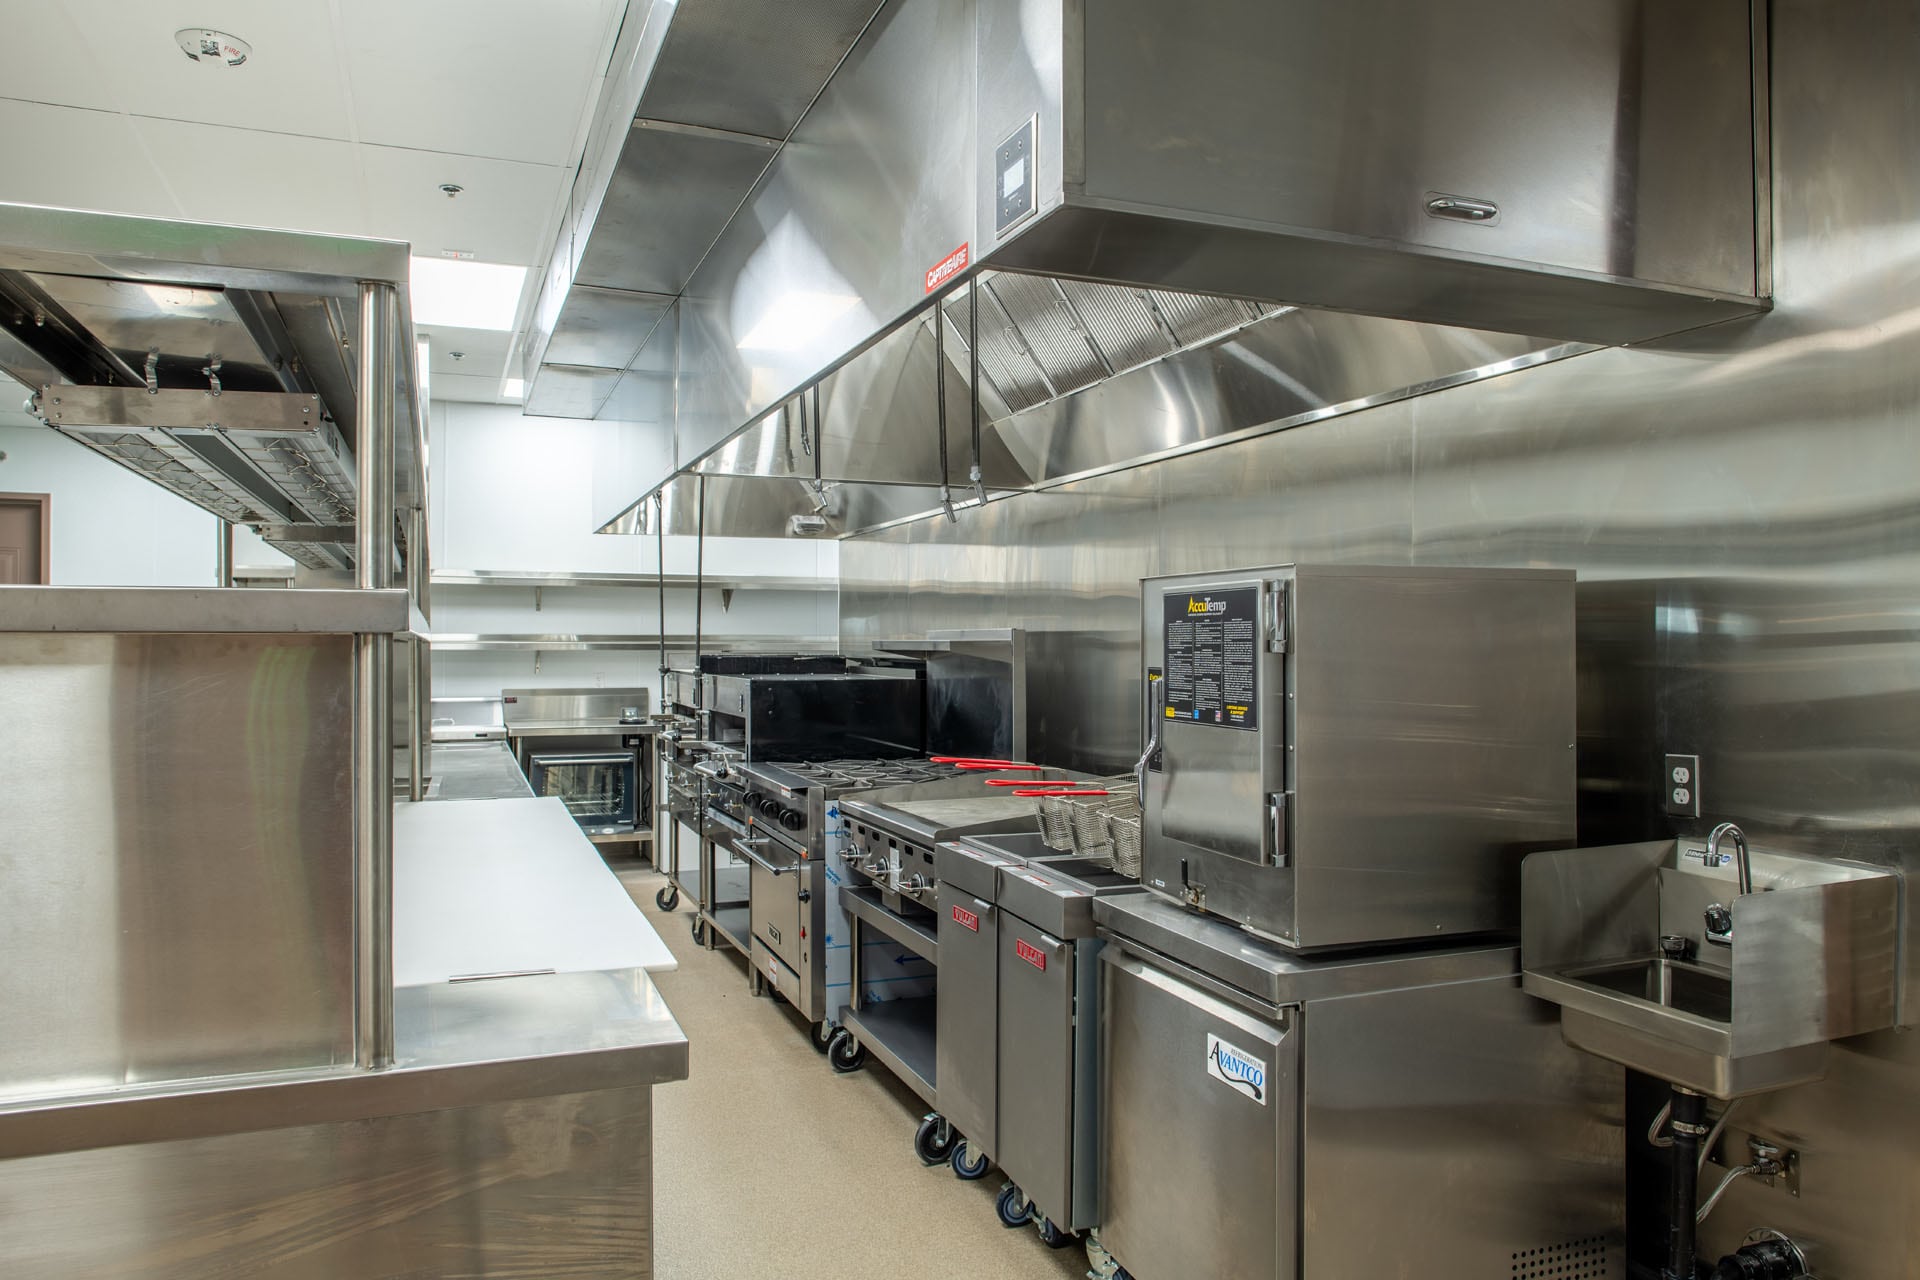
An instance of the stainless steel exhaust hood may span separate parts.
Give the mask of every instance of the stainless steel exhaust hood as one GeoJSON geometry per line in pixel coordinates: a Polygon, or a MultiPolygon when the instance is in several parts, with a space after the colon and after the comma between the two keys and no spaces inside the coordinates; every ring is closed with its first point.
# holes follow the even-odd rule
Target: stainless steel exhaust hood
{"type": "MultiPolygon", "coordinates": [[[[408,262],[406,245],[0,204],[0,368],[29,388],[31,409],[50,427],[229,522],[256,525],[271,544],[310,569],[350,568],[357,499],[352,434],[361,390],[355,385],[361,284],[374,281],[398,286],[402,333],[412,335],[406,300],[408,262]]],[[[424,506],[424,407],[409,340],[396,366],[396,504],[424,506]]]]}
{"type": "MultiPolygon", "coordinates": [[[[1323,322],[1317,336],[1357,342],[1384,332],[1396,350],[1489,348],[1496,367],[1590,344],[1634,343],[1763,310],[1770,284],[1764,31],[1749,0],[1606,0],[1541,6],[1536,0],[1355,0],[1334,6],[1299,0],[1101,0],[973,0],[933,6],[897,0],[882,7],[684,284],[677,284],[672,422],[679,468],[688,470],[803,388],[862,362],[876,343],[943,296],[950,320],[973,304],[950,292],[992,268],[980,295],[981,400],[991,423],[1046,410],[1071,423],[1070,398],[1134,370],[1196,364],[1295,307],[1381,318],[1412,329],[1323,322]]],[[[860,465],[939,484],[918,422],[886,433],[860,465]]],[[[1343,379],[1337,404],[1361,403],[1470,372],[1447,355],[1420,378],[1343,379]]],[[[1330,363],[1361,375],[1378,363],[1362,352],[1330,363]]],[[[1034,483],[1030,452],[1008,481],[1034,483]]],[[[726,6],[686,2],[677,18],[726,6]]],[[[1280,385],[1314,371],[1276,367],[1280,385]]],[[[599,247],[601,227],[587,226],[587,254],[599,247]]]]}

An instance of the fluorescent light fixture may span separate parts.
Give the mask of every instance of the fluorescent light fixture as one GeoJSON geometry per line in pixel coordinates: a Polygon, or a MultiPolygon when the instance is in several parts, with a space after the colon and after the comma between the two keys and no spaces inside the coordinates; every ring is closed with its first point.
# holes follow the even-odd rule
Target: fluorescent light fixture
{"type": "Polygon", "coordinates": [[[503,380],[500,393],[503,398],[510,400],[524,400],[525,394],[525,380],[517,377],[509,377],[503,380]]]}
{"type": "Polygon", "coordinates": [[[500,331],[512,331],[527,271],[524,266],[417,257],[410,258],[412,314],[416,325],[500,331]]]}
{"type": "Polygon", "coordinates": [[[778,296],[736,346],[741,350],[788,352],[803,349],[818,339],[823,328],[859,304],[858,296],[810,292],[793,292],[778,296]]]}

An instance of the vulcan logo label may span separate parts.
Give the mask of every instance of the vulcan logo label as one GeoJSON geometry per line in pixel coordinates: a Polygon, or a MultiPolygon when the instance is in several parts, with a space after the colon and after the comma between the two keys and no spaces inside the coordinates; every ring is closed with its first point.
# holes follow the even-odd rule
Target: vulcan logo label
{"type": "Polygon", "coordinates": [[[1267,1079],[1265,1063],[1209,1033],[1207,1037],[1207,1074],[1245,1094],[1263,1106],[1267,1105],[1267,1079]]]}
{"type": "Polygon", "coordinates": [[[972,931],[979,932],[980,923],[978,915],[955,904],[951,909],[951,917],[955,922],[972,931]]]}
{"type": "Polygon", "coordinates": [[[1224,614],[1227,609],[1227,602],[1223,600],[1215,600],[1210,597],[1202,599],[1188,598],[1187,613],[1191,615],[1211,615],[1224,614]]]}

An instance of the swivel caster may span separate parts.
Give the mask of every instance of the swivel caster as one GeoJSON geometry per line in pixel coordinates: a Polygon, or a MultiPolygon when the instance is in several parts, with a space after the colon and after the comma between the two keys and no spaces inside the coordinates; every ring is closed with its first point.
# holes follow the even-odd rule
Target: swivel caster
{"type": "Polygon", "coordinates": [[[1131,1274],[1123,1267],[1116,1267],[1111,1280],[1133,1280],[1131,1274]]]}
{"type": "Polygon", "coordinates": [[[850,1031],[840,1028],[834,1032],[828,1051],[829,1062],[835,1072],[843,1074],[858,1072],[865,1065],[866,1051],[850,1031]]]}
{"type": "Polygon", "coordinates": [[[914,1152],[929,1167],[946,1162],[954,1149],[959,1137],[947,1120],[936,1112],[924,1117],[918,1126],[913,1142],[914,1152]]]}
{"type": "Polygon", "coordinates": [[[1060,1228],[1047,1219],[1043,1217],[1038,1220],[1038,1232],[1043,1243],[1052,1249],[1061,1249],[1067,1247],[1076,1241],[1078,1237],[1075,1233],[1060,1228]]]}
{"type": "Polygon", "coordinates": [[[827,1054],[837,1030],[830,1022],[822,1021],[811,1028],[809,1039],[815,1050],[822,1054],[827,1054]]]}
{"type": "Polygon", "coordinates": [[[951,1166],[955,1175],[962,1180],[974,1181],[983,1178],[991,1168],[991,1161],[983,1154],[977,1155],[977,1161],[969,1158],[976,1154],[970,1143],[963,1141],[955,1145],[951,1158],[951,1166]]]}
{"type": "Polygon", "coordinates": [[[655,901],[658,908],[663,911],[670,912],[674,910],[678,903],[680,894],[677,886],[669,883],[656,892],[655,901]]]}
{"type": "Polygon", "coordinates": [[[696,945],[705,946],[707,941],[707,927],[704,920],[695,915],[690,926],[692,937],[696,945]]]}
{"type": "Polygon", "coordinates": [[[1011,1229],[1027,1225],[1031,1218],[1032,1206],[1016,1184],[1008,1184],[999,1194],[996,1200],[996,1213],[1003,1227],[1011,1229]]]}

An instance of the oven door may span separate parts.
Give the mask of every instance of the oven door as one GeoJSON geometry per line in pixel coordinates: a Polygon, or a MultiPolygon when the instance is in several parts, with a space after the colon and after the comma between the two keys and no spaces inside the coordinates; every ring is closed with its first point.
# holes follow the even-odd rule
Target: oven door
{"type": "Polygon", "coordinates": [[[536,795],[559,797],[581,828],[594,833],[629,831],[635,828],[637,796],[637,759],[633,752],[541,753],[530,758],[529,781],[536,795]]]}
{"type": "Polygon", "coordinates": [[[737,847],[751,864],[751,922],[753,934],[797,973],[805,973],[804,923],[802,891],[810,888],[810,865],[781,840],[762,834],[737,841],[737,847]]]}

